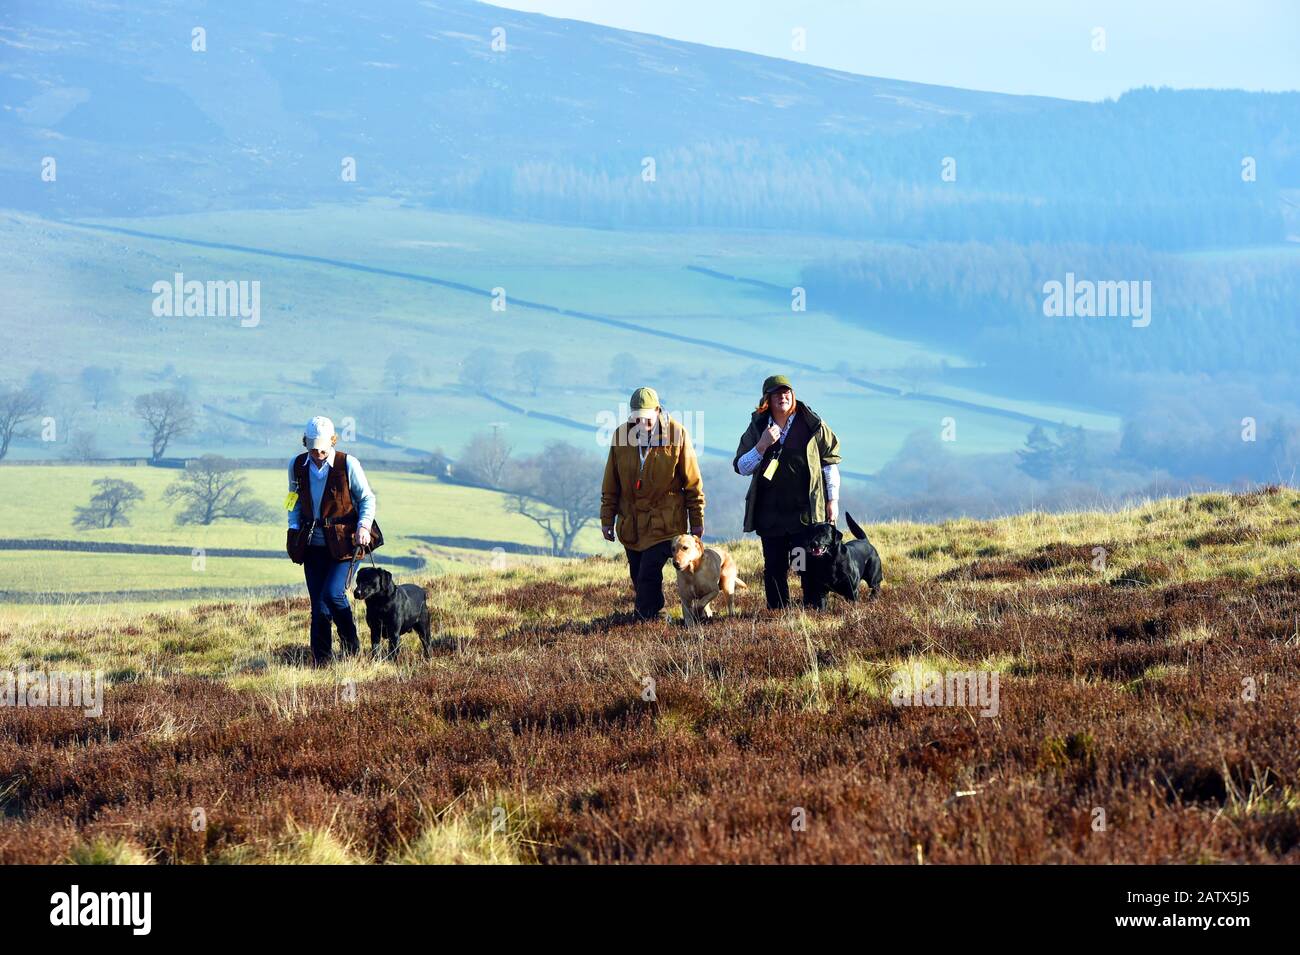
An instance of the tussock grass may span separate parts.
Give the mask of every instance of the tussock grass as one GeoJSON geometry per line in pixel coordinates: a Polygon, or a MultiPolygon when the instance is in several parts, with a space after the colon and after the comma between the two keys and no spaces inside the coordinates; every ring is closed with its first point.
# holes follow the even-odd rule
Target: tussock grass
{"type": "Polygon", "coordinates": [[[69,864],[80,865],[146,865],[151,863],[150,858],[140,849],[127,840],[98,836],[87,842],[80,842],[70,851],[66,860],[69,864]]]}
{"type": "Polygon", "coordinates": [[[429,827],[395,859],[389,860],[395,864],[415,865],[492,864],[515,864],[519,862],[512,845],[504,838],[495,836],[490,824],[474,824],[457,816],[429,827]]]}
{"type": "Polygon", "coordinates": [[[495,798],[487,798],[469,812],[450,806],[387,860],[390,864],[411,865],[513,865],[534,861],[533,840],[528,837],[535,823],[528,816],[527,804],[499,793],[495,798]]]}
{"type": "Polygon", "coordinates": [[[329,828],[301,827],[291,823],[284,837],[273,844],[265,854],[257,854],[240,861],[279,865],[303,864],[308,865],[347,865],[360,864],[370,860],[365,855],[358,853],[348,837],[339,835],[329,828]]]}

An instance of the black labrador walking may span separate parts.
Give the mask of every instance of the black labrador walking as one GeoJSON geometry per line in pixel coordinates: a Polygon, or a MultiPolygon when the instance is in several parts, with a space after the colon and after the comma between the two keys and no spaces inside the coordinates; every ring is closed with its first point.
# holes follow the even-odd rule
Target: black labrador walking
{"type": "Polygon", "coordinates": [[[878,598],[883,577],[883,571],[879,554],[857,522],[846,512],[846,521],[855,538],[845,543],[841,532],[831,523],[820,523],[809,528],[806,541],[806,569],[803,576],[804,604],[819,608],[824,607],[826,594],[833,591],[849,601],[856,601],[860,583],[865,581],[869,586],[871,599],[878,598]]]}

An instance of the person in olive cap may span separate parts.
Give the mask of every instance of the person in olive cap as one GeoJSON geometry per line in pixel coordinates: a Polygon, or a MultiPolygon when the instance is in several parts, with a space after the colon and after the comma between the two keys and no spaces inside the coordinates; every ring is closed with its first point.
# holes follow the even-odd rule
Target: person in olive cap
{"type": "MultiPolygon", "coordinates": [[[[838,513],[840,449],[837,436],[811,408],[798,402],[788,377],[774,374],[763,382],[762,397],[737,448],[733,466],[739,475],[752,477],[745,505],[744,532],[757,531],[762,543],[767,608],[780,609],[790,604],[788,574],[793,551],[803,546],[809,525],[823,522],[836,523],[838,513]]],[[[809,591],[806,585],[802,597],[804,604],[817,610],[825,607],[826,593],[809,591]]]]}
{"type": "Polygon", "coordinates": [[[664,565],[671,555],[671,539],[680,534],[703,535],[705,501],[697,456],[686,428],[663,412],[654,388],[638,388],[631,397],[631,416],[614,432],[603,478],[600,513],[603,534],[608,541],[618,540],[625,546],[630,576],[635,588],[635,617],[641,620],[658,619],[664,606],[662,585],[664,565]]]}

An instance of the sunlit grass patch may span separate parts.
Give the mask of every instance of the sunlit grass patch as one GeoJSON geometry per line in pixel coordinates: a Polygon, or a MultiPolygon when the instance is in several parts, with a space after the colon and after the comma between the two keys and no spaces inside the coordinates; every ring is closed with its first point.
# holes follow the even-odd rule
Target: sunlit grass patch
{"type": "Polygon", "coordinates": [[[820,675],[824,685],[839,687],[851,693],[874,697],[888,696],[891,689],[891,678],[895,668],[891,664],[853,657],[836,667],[822,670],[820,675]]]}
{"type": "Polygon", "coordinates": [[[1001,653],[986,657],[978,662],[977,669],[1001,673],[1011,672],[1021,664],[1020,658],[1010,653],[1001,653]]]}
{"type": "Polygon", "coordinates": [[[152,860],[138,846],[126,839],[114,839],[104,836],[97,836],[89,841],[79,843],[70,851],[66,860],[69,864],[78,865],[148,865],[152,860]]]}
{"type": "Polygon", "coordinates": [[[656,733],[668,739],[678,738],[693,739],[699,735],[699,729],[695,717],[691,714],[674,710],[669,707],[661,710],[655,722],[656,733]]]}
{"type": "Polygon", "coordinates": [[[895,692],[904,697],[911,698],[919,695],[938,678],[955,671],[965,671],[973,668],[953,659],[935,654],[923,653],[896,659],[887,664],[886,677],[888,692],[895,692]]]}
{"type": "Polygon", "coordinates": [[[1193,626],[1180,629],[1173,637],[1174,642],[1193,643],[1202,643],[1213,639],[1215,631],[1207,624],[1203,622],[1193,626]]]}
{"type": "Polygon", "coordinates": [[[388,860],[393,864],[413,865],[492,864],[516,864],[520,862],[513,840],[494,832],[490,823],[472,822],[458,816],[451,816],[430,826],[395,858],[388,860]]]}
{"type": "Polygon", "coordinates": [[[363,864],[371,861],[369,855],[363,852],[349,839],[338,834],[330,827],[301,827],[291,821],[286,832],[268,846],[255,848],[250,857],[238,861],[275,865],[346,865],[363,864]]]}
{"type": "Polygon", "coordinates": [[[389,864],[410,865],[516,865],[535,861],[534,851],[536,820],[531,816],[527,802],[505,793],[484,794],[471,807],[456,805],[447,807],[413,839],[406,842],[386,860],[389,864]]]}
{"type": "Polygon", "coordinates": [[[1145,689],[1160,683],[1168,678],[1186,676],[1188,672],[1187,666],[1179,664],[1158,664],[1146,668],[1138,677],[1123,684],[1123,689],[1131,691],[1145,689]]]}

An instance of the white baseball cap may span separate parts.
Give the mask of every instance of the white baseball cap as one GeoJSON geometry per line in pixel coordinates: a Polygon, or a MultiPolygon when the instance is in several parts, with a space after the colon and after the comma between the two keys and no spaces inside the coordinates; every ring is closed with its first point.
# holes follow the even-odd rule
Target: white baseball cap
{"type": "Polygon", "coordinates": [[[307,423],[304,433],[306,445],[309,450],[329,450],[332,446],[332,440],[335,435],[335,428],[330,418],[323,416],[315,416],[307,423]]]}

